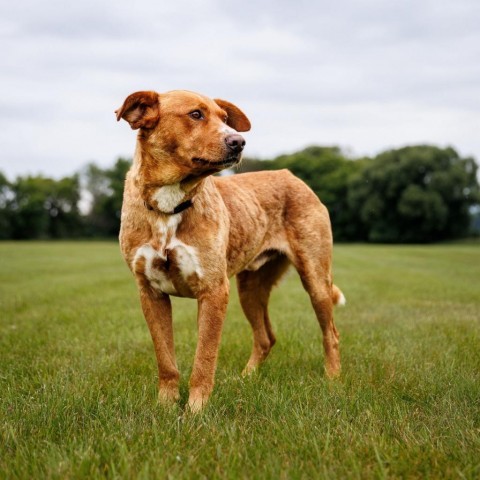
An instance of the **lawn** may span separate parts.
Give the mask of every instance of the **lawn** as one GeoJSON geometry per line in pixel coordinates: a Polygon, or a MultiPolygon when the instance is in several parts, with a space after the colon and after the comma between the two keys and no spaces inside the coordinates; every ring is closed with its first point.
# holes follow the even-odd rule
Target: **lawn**
{"type": "Polygon", "coordinates": [[[347,307],[336,310],[336,322],[341,335],[343,370],[340,380],[331,382],[324,377],[320,330],[296,273],[291,272],[272,296],[270,311],[278,341],[265,365],[251,378],[244,379],[239,375],[249,356],[252,335],[233,291],[223,335],[214,393],[205,412],[196,416],[183,413],[196,341],[196,302],[177,298],[174,302],[175,331],[182,397],[179,407],[165,410],[156,404],[156,367],[151,340],[141,313],[136,288],[114,242],[0,243],[0,479],[97,478],[272,478],[480,478],[480,243],[427,246],[338,245],[335,249],[335,280],[347,296],[347,307]]]}

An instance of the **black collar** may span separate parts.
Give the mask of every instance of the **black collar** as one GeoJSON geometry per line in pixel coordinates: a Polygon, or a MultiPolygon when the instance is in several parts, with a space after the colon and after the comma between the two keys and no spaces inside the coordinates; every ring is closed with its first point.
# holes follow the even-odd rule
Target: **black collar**
{"type": "MultiPolygon", "coordinates": [[[[168,215],[172,215],[177,214],[189,208],[193,205],[193,201],[190,199],[188,199],[175,207],[172,212],[165,212],[161,211],[161,213],[168,215]]],[[[147,209],[151,211],[155,209],[154,208],[146,202],[144,200],[144,204],[147,209]]]]}

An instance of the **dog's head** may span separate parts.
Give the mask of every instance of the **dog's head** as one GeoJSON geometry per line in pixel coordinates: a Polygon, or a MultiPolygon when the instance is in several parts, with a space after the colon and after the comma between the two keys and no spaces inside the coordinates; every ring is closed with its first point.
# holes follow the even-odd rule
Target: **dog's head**
{"type": "Polygon", "coordinates": [[[159,181],[168,184],[179,182],[189,178],[200,178],[237,164],[240,160],[245,143],[244,138],[238,133],[250,130],[250,121],[240,109],[228,101],[217,99],[213,100],[202,95],[186,91],[173,91],[162,94],[151,91],[142,91],[134,93],[127,97],[123,105],[116,112],[117,120],[124,119],[129,123],[132,129],[140,129],[138,137],[142,155],[148,164],[148,171],[144,172],[147,177],[144,181],[151,182],[159,181]]]}

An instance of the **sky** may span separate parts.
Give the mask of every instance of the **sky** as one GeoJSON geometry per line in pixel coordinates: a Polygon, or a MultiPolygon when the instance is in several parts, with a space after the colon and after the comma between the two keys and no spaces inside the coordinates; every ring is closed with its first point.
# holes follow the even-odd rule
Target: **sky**
{"type": "Polygon", "coordinates": [[[57,178],[74,173],[91,161],[108,168],[119,156],[132,157],[136,133],[124,122],[116,122],[114,112],[129,94],[136,91],[186,89],[228,100],[239,106],[251,120],[252,130],[246,134],[246,156],[267,158],[301,149],[309,145],[338,145],[351,156],[374,155],[386,149],[419,143],[454,146],[462,155],[480,158],[480,4],[479,0],[404,0],[400,1],[358,0],[319,1],[307,0],[261,0],[241,2],[226,0],[136,0],[83,0],[79,2],[25,0],[0,3],[0,147],[0,170],[11,179],[17,175],[42,174],[57,178]]]}

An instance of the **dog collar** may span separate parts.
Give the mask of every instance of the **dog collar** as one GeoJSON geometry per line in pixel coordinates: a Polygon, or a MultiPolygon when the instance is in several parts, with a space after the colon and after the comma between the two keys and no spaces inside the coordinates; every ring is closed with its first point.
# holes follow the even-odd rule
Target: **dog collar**
{"type": "MultiPolygon", "coordinates": [[[[193,201],[190,199],[188,199],[175,207],[172,212],[167,212],[159,211],[162,213],[168,215],[172,215],[180,213],[185,210],[189,208],[193,205],[193,201]]],[[[145,201],[144,200],[144,205],[148,210],[152,211],[155,209],[145,201]]]]}

